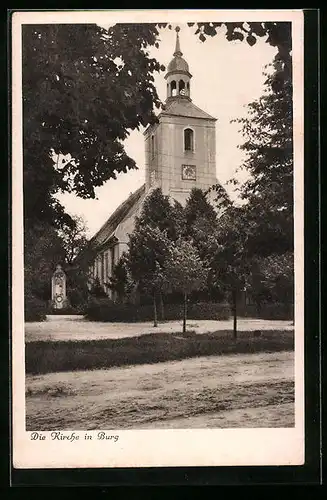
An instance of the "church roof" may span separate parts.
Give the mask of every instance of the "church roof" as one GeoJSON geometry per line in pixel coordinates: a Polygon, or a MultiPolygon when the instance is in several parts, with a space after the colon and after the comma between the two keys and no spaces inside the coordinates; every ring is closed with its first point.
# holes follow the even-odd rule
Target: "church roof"
{"type": "Polygon", "coordinates": [[[189,72],[189,66],[185,59],[180,56],[181,57],[174,57],[170,62],[168,65],[167,70],[167,74],[171,72],[189,72]]]}
{"type": "Polygon", "coordinates": [[[216,121],[216,119],[195,105],[194,105],[192,101],[188,99],[183,97],[178,98],[174,97],[176,98],[170,100],[168,99],[164,109],[159,115],[159,117],[163,115],[184,116],[184,117],[197,118],[209,120],[216,121]]]}
{"type": "Polygon", "coordinates": [[[96,234],[89,240],[89,246],[93,248],[101,247],[107,243],[111,237],[113,237],[115,231],[117,227],[124,219],[133,208],[138,201],[144,196],[145,192],[145,183],[139,189],[129,195],[129,197],[119,205],[117,209],[113,212],[109,218],[96,234]]]}

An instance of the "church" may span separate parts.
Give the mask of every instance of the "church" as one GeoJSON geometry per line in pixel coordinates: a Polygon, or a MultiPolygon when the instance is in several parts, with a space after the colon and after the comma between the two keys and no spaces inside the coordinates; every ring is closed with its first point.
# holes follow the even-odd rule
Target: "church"
{"type": "Polygon", "coordinates": [[[217,183],[216,174],[216,119],[193,103],[191,97],[191,82],[192,78],[187,61],[182,56],[179,35],[179,28],[176,27],[176,44],[172,59],[168,65],[165,77],[167,90],[166,102],[158,117],[158,122],[153,125],[148,126],[144,133],[145,155],[145,183],[119,206],[95,235],[91,238],[89,247],[92,251],[93,261],[90,267],[90,277],[98,280],[110,297],[111,293],[104,285],[123,252],[128,249],[128,239],[133,230],[135,217],[140,213],[144,199],[152,189],[160,187],[164,195],[168,196],[184,205],[192,189],[197,188],[204,190],[217,183]]]}

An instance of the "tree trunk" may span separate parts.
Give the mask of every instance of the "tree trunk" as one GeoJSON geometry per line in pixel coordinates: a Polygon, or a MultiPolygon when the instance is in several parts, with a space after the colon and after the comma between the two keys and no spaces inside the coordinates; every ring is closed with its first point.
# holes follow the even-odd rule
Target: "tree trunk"
{"type": "Polygon", "coordinates": [[[233,339],[236,340],[237,338],[237,296],[236,289],[233,289],[232,295],[233,305],[233,339]]]}
{"type": "Polygon", "coordinates": [[[183,333],[187,332],[186,331],[186,327],[187,311],[187,295],[188,294],[184,293],[184,299],[183,316],[183,333]]]}
{"type": "Polygon", "coordinates": [[[154,327],[157,327],[158,326],[157,311],[156,296],[154,292],[153,296],[153,300],[154,316],[154,327]]]}
{"type": "Polygon", "coordinates": [[[163,299],[163,295],[164,294],[160,293],[160,302],[161,316],[161,320],[164,321],[165,317],[164,304],[163,299]]]}

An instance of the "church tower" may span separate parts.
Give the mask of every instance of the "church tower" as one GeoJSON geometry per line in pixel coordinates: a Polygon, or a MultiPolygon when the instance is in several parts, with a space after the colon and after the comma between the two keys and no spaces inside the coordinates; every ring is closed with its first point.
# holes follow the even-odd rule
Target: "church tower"
{"type": "Polygon", "coordinates": [[[145,139],[145,157],[146,191],[153,187],[161,187],[163,194],[170,196],[184,205],[193,187],[205,190],[217,182],[216,175],[216,162],[215,125],[216,119],[196,106],[191,99],[191,75],[188,64],[184,58],[181,50],[179,35],[180,28],[176,27],[176,44],[172,59],[168,66],[165,77],[167,84],[167,95],[164,108],[158,117],[158,123],[148,127],[144,133],[145,139]]]}

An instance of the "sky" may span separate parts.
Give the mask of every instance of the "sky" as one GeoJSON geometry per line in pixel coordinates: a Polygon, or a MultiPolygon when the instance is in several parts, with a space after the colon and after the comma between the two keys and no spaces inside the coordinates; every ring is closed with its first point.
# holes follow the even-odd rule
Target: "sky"
{"type": "MultiPolygon", "coordinates": [[[[231,197],[235,197],[232,186],[225,183],[234,176],[244,157],[238,147],[243,142],[239,124],[230,122],[234,119],[246,115],[246,105],[262,96],[265,79],[263,73],[266,65],[271,63],[277,50],[260,38],[252,48],[247,43],[238,41],[230,42],[225,39],[223,31],[203,42],[194,33],[194,29],[179,23],[181,30],[179,34],[183,56],[189,64],[190,72],[193,76],[191,83],[191,96],[193,103],[216,118],[216,169],[218,181],[224,186],[231,197]]],[[[93,236],[122,201],[145,182],[145,174],[144,165],[145,161],[143,129],[132,131],[125,143],[126,153],[136,161],[138,169],[120,174],[114,179],[109,180],[101,187],[96,189],[96,199],[84,200],[68,193],[58,195],[59,200],[70,214],[82,216],[86,222],[88,238],[93,236]]],[[[165,29],[160,30],[160,40],[158,49],[154,47],[149,49],[150,55],[166,66],[172,60],[176,39],[175,24],[172,24],[173,30],[165,29]]],[[[154,76],[159,97],[164,101],[166,97],[166,85],[163,72],[154,76]]],[[[242,182],[245,173],[236,174],[242,182]]]]}

